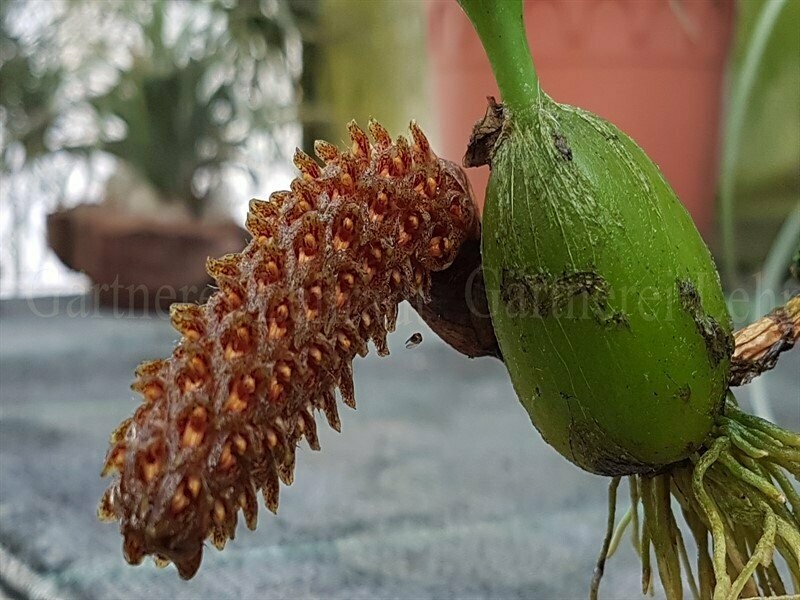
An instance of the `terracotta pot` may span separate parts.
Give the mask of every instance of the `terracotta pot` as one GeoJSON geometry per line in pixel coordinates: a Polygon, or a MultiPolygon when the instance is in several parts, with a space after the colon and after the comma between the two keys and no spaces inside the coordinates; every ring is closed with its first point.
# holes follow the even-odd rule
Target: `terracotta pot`
{"type": "MultiPolygon", "coordinates": [[[[525,16],[530,44],[543,89],[558,101],[584,107],[610,120],[636,140],[659,166],[692,215],[703,235],[711,234],[714,210],[722,77],[732,31],[734,3],[727,0],[525,0],[525,16]]],[[[499,96],[491,71],[476,34],[455,1],[431,0],[428,7],[432,76],[441,132],[440,148],[444,156],[457,159],[463,156],[473,123],[485,113],[487,95],[499,96]]],[[[481,202],[489,169],[471,169],[470,177],[481,202]]]]}
{"type": "Polygon", "coordinates": [[[94,293],[101,304],[123,308],[167,308],[173,301],[196,302],[208,295],[210,279],[205,270],[206,259],[242,250],[248,236],[239,226],[231,222],[210,222],[182,220],[167,221],[135,216],[99,205],[83,205],[47,215],[48,243],[62,262],[70,268],[86,273],[94,283],[94,293]]]}

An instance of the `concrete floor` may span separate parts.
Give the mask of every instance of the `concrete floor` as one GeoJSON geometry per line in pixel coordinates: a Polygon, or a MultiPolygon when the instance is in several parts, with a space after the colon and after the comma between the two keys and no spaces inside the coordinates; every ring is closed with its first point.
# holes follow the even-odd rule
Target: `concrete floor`
{"type": "MultiPolygon", "coordinates": [[[[159,571],[149,562],[135,569],[123,562],[117,527],[95,521],[95,506],[106,484],[98,477],[111,429],[136,407],[128,387],[137,362],[168,354],[177,336],[164,318],[133,317],[95,310],[80,299],[8,301],[0,304],[0,597],[139,598],[585,598],[606,522],[606,479],[580,472],[543,443],[516,399],[502,364],[491,359],[467,360],[440,343],[406,305],[402,308],[398,333],[391,338],[392,357],[359,359],[355,365],[358,411],[341,408],[342,435],[320,426],[322,453],[300,448],[294,486],[283,490],[278,518],[262,509],[259,529],[252,533],[240,525],[239,535],[221,554],[209,547],[198,575],[189,582],[181,581],[172,567],[159,571]],[[418,348],[406,350],[403,341],[419,330],[425,339],[418,348]]],[[[800,351],[793,352],[765,379],[780,423],[800,430],[800,351]]],[[[605,599],[639,598],[639,566],[628,542],[608,565],[600,596],[605,599]]]]}

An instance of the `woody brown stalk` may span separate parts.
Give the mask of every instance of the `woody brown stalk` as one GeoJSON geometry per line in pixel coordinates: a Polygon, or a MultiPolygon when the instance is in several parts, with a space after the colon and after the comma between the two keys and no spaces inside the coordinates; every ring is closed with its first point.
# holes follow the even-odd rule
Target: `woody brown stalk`
{"type": "Polygon", "coordinates": [[[736,348],[731,361],[731,385],[735,386],[749,383],[752,379],[775,366],[781,353],[792,348],[800,337],[800,295],[795,295],[788,302],[749,326],[742,329],[735,333],[736,348]]]}
{"type": "Polygon", "coordinates": [[[290,191],[274,193],[268,202],[252,200],[246,226],[254,238],[242,252],[209,261],[208,268],[219,289],[205,305],[173,305],[172,323],[183,336],[170,358],[140,364],[133,387],[144,398],[136,413],[113,433],[103,475],[118,474],[100,502],[99,517],[120,522],[125,559],[134,565],[150,554],[160,566],[174,561],[182,578],[192,577],[200,565],[204,540],[209,538],[219,550],[234,536],[239,508],[251,530],[256,524],[258,490],[262,492],[268,509],[278,510],[279,482],[292,483],[296,446],[304,436],[313,450],[319,448],[313,411],[321,410],[333,428],[339,430],[335,388],[347,405],[354,406],[351,363],[356,354],[365,355],[371,340],[381,355],[387,354],[386,334],[394,328],[398,303],[403,300],[428,301],[432,274],[451,265],[465,239],[477,239],[478,227],[469,185],[460,167],[436,157],[418,126],[411,124],[412,143],[399,136],[394,143],[380,124],[369,123],[373,142],[353,122],[348,126],[353,147],[345,153],[322,141],[314,147],[324,166],[298,151],[294,162],[302,174],[292,182],[290,191]]]}

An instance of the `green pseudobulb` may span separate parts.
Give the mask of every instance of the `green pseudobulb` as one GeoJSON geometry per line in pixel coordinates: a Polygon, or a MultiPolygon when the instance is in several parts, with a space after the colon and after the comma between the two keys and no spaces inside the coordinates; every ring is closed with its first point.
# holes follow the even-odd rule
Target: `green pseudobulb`
{"type": "Polygon", "coordinates": [[[497,337],[518,396],[545,440],[571,461],[590,472],[611,475],[653,471],[686,457],[703,443],[724,403],[732,347],[731,326],[717,273],[708,250],[687,213],[654,164],[630,138],[609,123],[586,111],[557,104],[542,93],[536,110],[519,120],[509,113],[494,149],[483,224],[483,259],[491,314],[497,337]]]}

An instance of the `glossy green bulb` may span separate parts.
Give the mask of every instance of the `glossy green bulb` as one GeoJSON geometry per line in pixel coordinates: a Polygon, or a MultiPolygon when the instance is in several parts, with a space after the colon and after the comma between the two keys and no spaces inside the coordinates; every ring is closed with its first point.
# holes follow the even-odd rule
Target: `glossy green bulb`
{"type": "Polygon", "coordinates": [[[501,349],[518,396],[544,439],[572,462],[589,471],[609,475],[656,471],[691,454],[707,437],[725,398],[732,347],[731,326],[716,269],[708,250],[687,213],[654,164],[632,140],[614,126],[589,112],[556,103],[541,92],[532,108],[518,115],[509,110],[493,152],[483,225],[483,260],[492,319],[501,349]]]}

